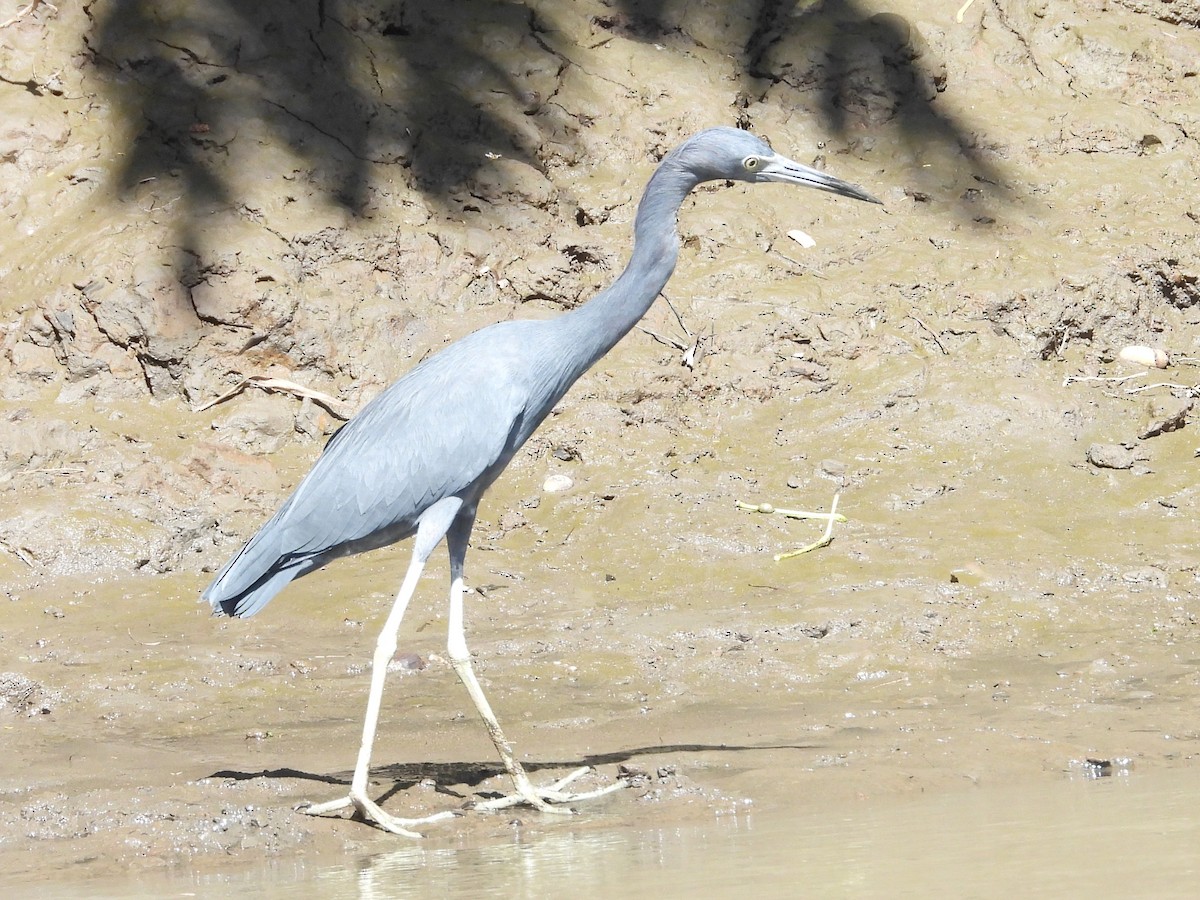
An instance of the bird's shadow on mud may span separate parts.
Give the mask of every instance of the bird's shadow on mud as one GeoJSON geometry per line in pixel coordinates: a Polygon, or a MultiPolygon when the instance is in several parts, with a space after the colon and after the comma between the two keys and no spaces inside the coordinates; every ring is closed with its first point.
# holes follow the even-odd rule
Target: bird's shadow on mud
{"type": "MultiPolygon", "coordinates": [[[[372,778],[391,781],[391,785],[380,798],[380,802],[427,779],[434,779],[440,792],[461,796],[446,786],[461,785],[473,788],[506,771],[499,762],[483,761],[461,761],[440,763],[394,763],[371,767],[372,778]]],[[[736,753],[770,750],[811,750],[815,745],[798,743],[763,743],[742,745],[722,744],[682,744],[649,746],[589,755],[573,760],[537,761],[523,761],[522,765],[529,774],[607,765],[630,765],[642,757],[684,753],[736,753]]],[[[207,777],[240,781],[264,779],[293,779],[332,785],[350,785],[352,772],[315,773],[284,767],[253,772],[225,769],[214,772],[207,777]]]]}

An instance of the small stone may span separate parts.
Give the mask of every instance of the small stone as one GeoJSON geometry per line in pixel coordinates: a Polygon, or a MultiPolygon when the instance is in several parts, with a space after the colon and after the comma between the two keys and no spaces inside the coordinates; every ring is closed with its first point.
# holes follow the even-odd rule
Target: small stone
{"type": "Polygon", "coordinates": [[[1151,402],[1148,411],[1148,416],[1139,432],[1138,437],[1143,440],[1181,429],[1185,426],[1187,418],[1193,407],[1193,401],[1189,398],[1168,397],[1151,402]]]}
{"type": "Polygon", "coordinates": [[[387,666],[388,673],[412,673],[425,669],[427,664],[424,659],[415,653],[404,653],[393,658],[387,666]]]}
{"type": "Polygon", "coordinates": [[[1149,368],[1167,368],[1170,363],[1170,357],[1166,352],[1160,349],[1143,346],[1129,346],[1122,349],[1117,356],[1123,361],[1149,368]]]}
{"type": "Polygon", "coordinates": [[[1122,573],[1122,580],[1129,584],[1147,584],[1160,589],[1166,589],[1170,583],[1166,571],[1156,567],[1149,566],[1130,570],[1122,573]]]}
{"type": "Polygon", "coordinates": [[[574,484],[572,479],[568,476],[561,474],[554,474],[547,477],[543,484],[543,490],[548,493],[562,492],[570,489],[574,484]]]}
{"type": "Polygon", "coordinates": [[[1094,443],[1087,448],[1086,457],[1089,463],[1098,468],[1117,469],[1117,470],[1130,469],[1134,465],[1135,459],[1133,452],[1118,444],[1108,444],[1094,443]]]}
{"type": "Polygon", "coordinates": [[[847,470],[846,464],[836,460],[830,459],[826,459],[821,462],[820,467],[822,472],[828,476],[837,477],[843,476],[847,470]]]}

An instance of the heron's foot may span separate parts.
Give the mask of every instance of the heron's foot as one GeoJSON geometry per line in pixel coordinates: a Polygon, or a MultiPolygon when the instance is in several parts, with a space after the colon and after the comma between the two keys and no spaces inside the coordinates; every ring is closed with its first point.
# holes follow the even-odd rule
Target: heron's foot
{"type": "Polygon", "coordinates": [[[766,503],[758,504],[751,504],[740,501],[735,501],[736,508],[767,514],[778,514],[786,517],[825,520],[826,526],[823,534],[818,540],[793,550],[777,554],[773,557],[777,562],[807,553],[831,543],[834,523],[847,521],[846,517],[836,512],[841,492],[834,494],[830,512],[824,513],[778,508],[766,503]]]}
{"type": "Polygon", "coordinates": [[[576,793],[566,792],[565,787],[593,769],[584,765],[546,787],[535,787],[522,770],[514,779],[515,793],[505,796],[472,804],[471,809],[495,811],[526,804],[541,811],[556,814],[574,814],[573,810],[567,804],[591,800],[628,787],[630,782],[622,778],[600,789],[576,793]]]}
{"type": "Polygon", "coordinates": [[[311,804],[306,807],[298,807],[298,811],[308,815],[321,816],[332,816],[347,808],[352,808],[358,816],[367,822],[383,830],[398,835],[415,838],[424,837],[420,833],[410,830],[414,826],[426,825],[460,815],[454,811],[446,811],[419,818],[400,818],[386,813],[371,799],[352,790],[349,795],[340,799],[319,804],[311,804]]]}

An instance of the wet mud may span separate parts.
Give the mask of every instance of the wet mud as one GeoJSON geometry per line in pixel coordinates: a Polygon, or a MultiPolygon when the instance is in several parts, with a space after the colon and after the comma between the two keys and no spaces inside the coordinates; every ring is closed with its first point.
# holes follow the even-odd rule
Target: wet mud
{"type": "MultiPolygon", "coordinates": [[[[316,4],[299,16],[274,3],[245,19],[222,6],[99,2],[38,9],[0,32],[0,726],[0,873],[23,884],[175,869],[220,872],[276,860],[358,858],[393,847],[397,839],[354,822],[303,817],[293,807],[344,793],[356,752],[374,637],[406,563],[406,546],[340,562],[293,585],[252,621],[212,620],[197,599],[210,576],[284,498],[342,419],[419,359],[483,324],[552,314],[584,301],[623,266],[636,199],[657,158],[690,131],[735,122],[881,197],[884,209],[780,187],[706,186],[684,204],[679,270],[647,320],[576,386],[486,498],[468,560],[468,633],[480,676],[521,757],[541,780],[592,764],[591,785],[629,776],[631,787],[566,820],[532,813],[469,814],[425,830],[434,850],[789,811],[1117,774],[1126,778],[1193,765],[1200,745],[1194,409],[1200,336],[1198,18],[1182,3],[972,3],[961,14],[920,4],[316,4]],[[736,502],[827,510],[836,492],[844,515],[829,546],[777,564],[772,555],[818,539],[822,526],[737,509],[736,502]],[[337,402],[253,387],[201,409],[252,375],[284,379],[337,402]],[[1163,369],[1123,360],[1129,345],[1164,351],[1163,369]]],[[[428,570],[403,628],[374,758],[373,787],[390,812],[424,814],[505,789],[490,743],[444,658],[447,568],[440,556],[428,570]]]]}

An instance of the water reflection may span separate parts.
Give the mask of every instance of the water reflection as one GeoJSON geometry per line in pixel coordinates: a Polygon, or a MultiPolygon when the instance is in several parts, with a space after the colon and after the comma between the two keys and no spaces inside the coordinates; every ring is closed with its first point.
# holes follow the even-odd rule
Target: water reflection
{"type": "MultiPolygon", "coordinates": [[[[917,796],[889,796],[849,801],[837,809],[802,807],[790,815],[785,811],[742,813],[687,827],[632,829],[618,817],[560,831],[481,846],[450,847],[398,842],[395,850],[330,863],[264,861],[264,869],[249,873],[212,875],[193,881],[142,880],[108,888],[89,882],[88,896],[222,896],[249,889],[257,897],[312,896],[368,900],[457,896],[477,898],[746,896],[773,897],[937,897],[1194,896],[1200,867],[1200,771],[1181,769],[1114,778],[1059,780],[1013,787],[995,786],[917,796]]],[[[51,889],[28,893],[28,897],[79,896],[51,889]]]]}

